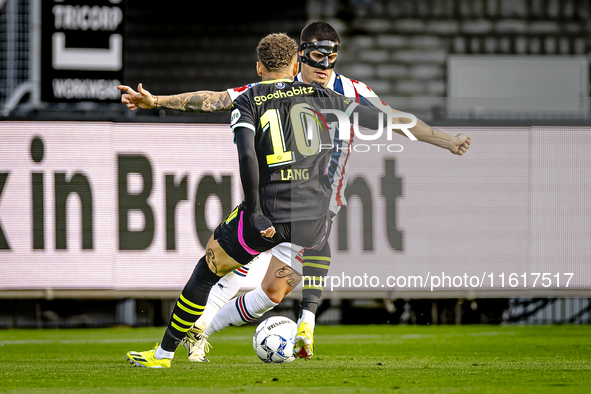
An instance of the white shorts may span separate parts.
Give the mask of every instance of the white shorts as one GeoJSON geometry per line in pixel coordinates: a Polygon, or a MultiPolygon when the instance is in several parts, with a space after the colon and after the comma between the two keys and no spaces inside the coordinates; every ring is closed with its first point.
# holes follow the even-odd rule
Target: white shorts
{"type": "Polygon", "coordinates": [[[282,262],[289,266],[295,271],[301,274],[303,269],[302,267],[303,257],[303,248],[295,244],[285,242],[276,246],[271,249],[271,254],[282,262]]]}

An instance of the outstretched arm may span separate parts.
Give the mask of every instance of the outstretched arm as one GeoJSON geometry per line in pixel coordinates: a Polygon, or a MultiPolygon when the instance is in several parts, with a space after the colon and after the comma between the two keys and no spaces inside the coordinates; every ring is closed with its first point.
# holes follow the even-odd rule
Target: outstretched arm
{"type": "MultiPolygon", "coordinates": [[[[394,127],[393,130],[399,134],[409,138],[405,131],[410,131],[417,140],[431,144],[449,150],[452,154],[463,155],[469,149],[471,142],[470,135],[462,133],[455,136],[452,136],[428,125],[420,119],[417,119],[416,126],[410,127],[403,131],[403,127],[398,128],[394,127]]],[[[355,111],[359,113],[360,124],[373,130],[380,127],[378,122],[379,118],[375,114],[381,112],[399,114],[399,117],[394,115],[391,119],[393,125],[397,124],[401,125],[413,122],[409,117],[405,117],[404,113],[386,106],[380,105],[373,107],[366,106],[353,103],[352,105],[355,111]]],[[[378,102],[379,99],[372,98],[371,102],[378,102]]]]}
{"type": "MultiPolygon", "coordinates": [[[[468,134],[462,133],[453,136],[443,132],[429,125],[417,118],[417,124],[408,130],[420,141],[424,142],[449,150],[452,154],[463,155],[469,149],[471,142],[471,138],[468,134]]],[[[401,124],[410,123],[410,121],[407,122],[408,118],[393,118],[393,123],[401,124]]],[[[406,136],[403,131],[399,129],[395,129],[396,133],[406,136]]],[[[393,112],[402,112],[400,111],[393,110],[393,112]]]]}
{"type": "Polygon", "coordinates": [[[231,108],[232,101],[227,91],[222,91],[218,92],[212,91],[201,91],[165,96],[155,96],[143,88],[140,82],[137,93],[130,87],[125,85],[121,85],[116,88],[125,92],[122,96],[121,100],[131,111],[135,111],[139,108],[144,109],[161,108],[187,112],[209,113],[210,112],[225,111],[231,108]]]}

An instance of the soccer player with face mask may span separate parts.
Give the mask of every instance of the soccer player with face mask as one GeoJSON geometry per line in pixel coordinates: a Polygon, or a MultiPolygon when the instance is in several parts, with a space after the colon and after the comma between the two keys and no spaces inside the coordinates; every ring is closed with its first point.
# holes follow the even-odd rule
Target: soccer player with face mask
{"type": "MultiPolygon", "coordinates": [[[[188,349],[189,361],[206,362],[205,354],[209,348],[207,337],[230,326],[237,326],[255,320],[278,304],[292,290],[293,280],[277,278],[275,267],[270,267],[261,284],[255,289],[230,301],[236,295],[248,272],[250,263],[223,277],[212,289],[202,316],[182,344],[188,349]]],[[[300,70],[294,80],[307,83],[316,82],[361,104],[371,106],[382,101],[367,85],[339,74],[334,70],[340,47],[340,37],[332,26],[324,22],[312,22],[301,31],[299,48],[300,70]]],[[[304,250],[296,257],[302,261],[304,282],[302,288],[301,313],[297,322],[298,330],[296,337],[295,356],[307,359],[312,357],[314,350],[314,339],[315,315],[323,290],[320,278],[327,276],[331,258],[329,243],[319,250],[304,250]]],[[[130,110],[160,108],[189,112],[213,112],[230,110],[233,100],[259,83],[253,83],[242,87],[232,88],[219,92],[203,91],[167,96],[153,96],[139,84],[137,92],[127,86],[119,86],[127,93],[122,96],[122,101],[130,110]]],[[[333,137],[335,147],[327,170],[332,189],[332,195],[329,208],[333,218],[346,203],[344,196],[348,174],[346,166],[350,152],[348,144],[353,143],[353,135],[347,130],[348,139],[340,135],[337,128],[333,137]]],[[[417,139],[449,150],[454,154],[462,155],[469,147],[471,141],[468,135],[462,134],[453,137],[431,127],[420,121],[410,130],[417,139]]],[[[273,256],[285,259],[286,253],[280,253],[283,245],[271,251],[273,256]]]]}

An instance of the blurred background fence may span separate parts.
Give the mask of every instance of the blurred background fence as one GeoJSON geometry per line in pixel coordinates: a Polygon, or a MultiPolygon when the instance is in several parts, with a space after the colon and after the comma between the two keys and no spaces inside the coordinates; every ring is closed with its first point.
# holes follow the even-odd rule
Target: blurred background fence
{"type": "MultiPolygon", "coordinates": [[[[586,81],[574,95],[587,98],[589,89],[588,61],[591,50],[591,6],[588,0],[354,0],[304,1],[276,9],[271,2],[261,2],[256,5],[235,4],[230,8],[215,4],[195,14],[180,4],[149,6],[129,1],[72,1],[6,0],[2,3],[0,21],[2,74],[0,80],[0,102],[5,114],[51,119],[94,118],[128,120],[173,116],[189,122],[227,122],[225,114],[192,115],[163,110],[129,113],[120,105],[106,105],[99,100],[76,100],[68,103],[39,101],[41,69],[51,68],[51,49],[41,49],[42,36],[47,38],[60,29],[47,27],[63,15],[51,10],[57,6],[118,7],[124,15],[118,26],[123,36],[121,82],[135,87],[140,82],[154,94],[169,94],[199,90],[223,90],[257,80],[255,47],[260,38],[270,32],[285,32],[299,41],[299,33],[308,21],[319,20],[330,22],[342,36],[342,47],[336,71],[366,83],[381,96],[429,121],[452,124],[478,119],[478,109],[467,115],[451,117],[446,111],[450,92],[450,61],[459,55],[484,56],[500,59],[507,56],[514,58],[540,56],[546,59],[573,59],[584,62],[586,81]]],[[[536,125],[557,118],[563,123],[589,124],[588,110],[576,114],[537,114],[536,125]]],[[[100,36],[88,39],[91,29],[69,30],[62,26],[68,38],[86,34],[84,46],[108,46],[108,40],[100,36]]],[[[514,86],[513,97],[534,97],[540,91],[514,86]]],[[[487,80],[482,80],[482,86],[473,86],[472,97],[486,97],[487,80]]],[[[508,118],[496,116],[496,121],[518,122],[523,116],[514,114],[508,118]]],[[[44,46],[49,47],[52,41],[45,38],[44,46]]]]}

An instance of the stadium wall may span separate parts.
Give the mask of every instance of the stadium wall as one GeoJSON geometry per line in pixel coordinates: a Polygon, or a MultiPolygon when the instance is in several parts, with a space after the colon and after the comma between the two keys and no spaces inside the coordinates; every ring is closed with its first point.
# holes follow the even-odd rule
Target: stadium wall
{"type": "MultiPolygon", "coordinates": [[[[591,128],[532,127],[528,128],[470,128],[474,147],[462,158],[428,145],[407,140],[356,142],[349,154],[349,186],[345,195],[351,203],[337,217],[331,235],[333,261],[329,277],[322,279],[326,297],[389,298],[420,298],[536,296],[588,296],[591,291],[591,235],[590,175],[591,128]]],[[[87,294],[93,298],[111,291],[119,296],[151,293],[168,297],[181,290],[215,227],[242,198],[233,139],[227,125],[153,124],[95,122],[1,122],[0,177],[2,184],[0,199],[0,297],[8,298],[28,292],[87,294]]],[[[268,254],[261,258],[244,289],[252,288],[264,274],[268,254]]],[[[449,134],[467,131],[461,128],[447,128],[449,134]]]]}
{"type": "Polygon", "coordinates": [[[534,56],[570,58],[576,56],[588,56],[591,52],[591,2],[568,0],[468,0],[374,0],[370,1],[308,1],[308,20],[325,20],[332,24],[340,34],[343,43],[337,67],[339,73],[365,82],[382,97],[406,98],[397,106],[432,122],[458,121],[452,115],[441,110],[446,108],[445,96],[449,97],[448,60],[451,56],[458,55],[530,57],[534,56]]]}

